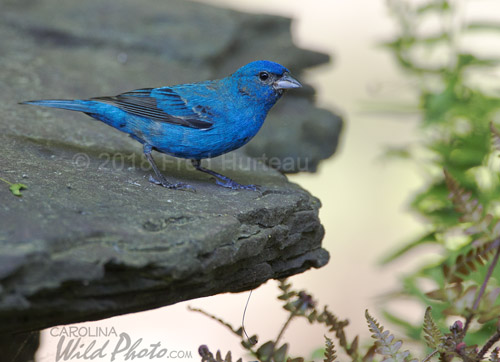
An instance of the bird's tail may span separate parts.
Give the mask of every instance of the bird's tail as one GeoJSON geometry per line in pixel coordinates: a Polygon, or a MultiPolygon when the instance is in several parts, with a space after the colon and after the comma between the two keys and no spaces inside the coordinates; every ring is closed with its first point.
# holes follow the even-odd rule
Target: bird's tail
{"type": "Polygon", "coordinates": [[[42,106],[46,107],[59,108],[68,110],[85,112],[87,113],[91,111],[91,109],[88,101],[78,100],[59,100],[56,99],[52,100],[37,100],[21,102],[20,104],[26,104],[42,106]]]}

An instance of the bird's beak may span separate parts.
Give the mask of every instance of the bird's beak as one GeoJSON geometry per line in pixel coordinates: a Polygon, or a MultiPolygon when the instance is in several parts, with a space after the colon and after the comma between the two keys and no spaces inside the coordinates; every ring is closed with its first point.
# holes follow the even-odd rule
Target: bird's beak
{"type": "Polygon", "coordinates": [[[289,73],[285,73],[285,74],[274,82],[273,85],[276,90],[285,89],[299,88],[302,87],[301,83],[292,77],[289,73]]]}

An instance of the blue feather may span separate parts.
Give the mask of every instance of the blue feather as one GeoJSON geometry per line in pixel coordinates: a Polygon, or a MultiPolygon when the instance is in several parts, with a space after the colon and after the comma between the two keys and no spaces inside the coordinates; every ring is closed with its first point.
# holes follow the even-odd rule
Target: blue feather
{"type": "MultiPolygon", "coordinates": [[[[290,76],[288,69],[276,63],[268,61],[255,61],[244,66],[228,77],[216,80],[157,88],[143,88],[109,97],[98,97],[81,100],[42,100],[22,102],[28,104],[83,112],[129,135],[144,145],[144,151],[150,162],[154,162],[149,156],[152,149],[174,156],[194,160],[197,168],[205,172],[199,165],[199,160],[217,156],[241,147],[254,137],[261,127],[270,109],[280,98],[286,89],[301,87],[300,83],[290,76]]],[[[233,182],[227,187],[242,186],[233,182]]]]}

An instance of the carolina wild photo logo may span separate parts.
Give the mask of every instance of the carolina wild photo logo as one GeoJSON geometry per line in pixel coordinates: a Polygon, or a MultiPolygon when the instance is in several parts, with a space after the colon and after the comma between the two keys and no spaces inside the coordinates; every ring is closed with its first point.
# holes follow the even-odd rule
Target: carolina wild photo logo
{"type": "Polygon", "coordinates": [[[163,358],[168,359],[181,359],[192,358],[192,351],[174,350],[170,350],[159,341],[155,343],[146,343],[142,338],[134,339],[127,333],[123,332],[118,334],[114,327],[90,327],[65,326],[51,328],[49,332],[51,336],[59,339],[57,345],[55,362],[64,361],[93,360],[98,361],[108,361],[112,362],[118,359],[129,361],[143,359],[151,360],[163,358]]]}

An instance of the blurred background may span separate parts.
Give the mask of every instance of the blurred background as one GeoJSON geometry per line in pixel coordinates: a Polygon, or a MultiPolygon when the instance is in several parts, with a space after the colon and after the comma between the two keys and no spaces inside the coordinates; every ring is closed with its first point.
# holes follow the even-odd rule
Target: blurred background
{"type": "MultiPolygon", "coordinates": [[[[274,14],[293,18],[292,33],[297,46],[330,54],[332,62],[306,72],[302,78],[317,89],[317,101],[320,106],[341,113],[346,121],[338,150],[334,157],[322,163],[317,173],[290,175],[290,180],[299,184],[322,201],[320,216],[326,230],[323,246],[332,254],[328,266],[289,278],[297,289],[307,289],[321,305],[327,304],[336,315],[350,320],[349,337],[369,335],[364,316],[365,308],[377,316],[378,297],[396,288],[399,279],[417,266],[433,258],[431,247],[400,259],[388,266],[380,267],[379,262],[383,256],[426,228],[425,224],[409,211],[408,204],[413,194],[424,186],[427,178],[410,162],[383,159],[382,155],[387,147],[398,147],[420,142],[418,102],[415,79],[411,78],[398,67],[391,52],[381,46],[382,42],[391,40],[399,29],[384,0],[309,0],[202,0],[206,3],[248,12],[274,14]],[[375,104],[402,104],[399,112],[392,112],[375,104]]],[[[221,317],[235,326],[240,324],[248,293],[221,295],[189,301],[155,310],[82,324],[88,326],[114,327],[118,333],[127,332],[136,339],[141,337],[146,345],[159,342],[171,350],[191,351],[192,357],[184,360],[198,361],[198,346],[205,343],[212,350],[232,351],[235,358],[248,359],[236,338],[221,325],[199,314],[187,310],[187,305],[200,308],[221,317]]],[[[253,291],[246,314],[245,326],[249,334],[258,334],[262,341],[275,338],[287,315],[275,298],[279,293],[274,280],[253,291]]],[[[282,339],[291,344],[290,355],[311,356],[312,352],[322,346],[324,330],[319,327],[310,327],[305,321],[295,321],[282,339]]],[[[494,17],[500,13],[500,4],[496,0],[457,1],[462,17],[494,17]]],[[[46,331],[42,333],[41,346],[36,356],[38,362],[54,361],[58,340],[46,331]]],[[[499,46],[487,38],[466,39],[467,45],[488,53],[498,51],[499,46]]],[[[413,321],[422,320],[423,307],[409,302],[397,305],[413,321]]],[[[498,74],[491,73],[487,76],[490,85],[498,82],[498,74]]],[[[440,24],[431,20],[428,25],[430,31],[440,24]]]]}

